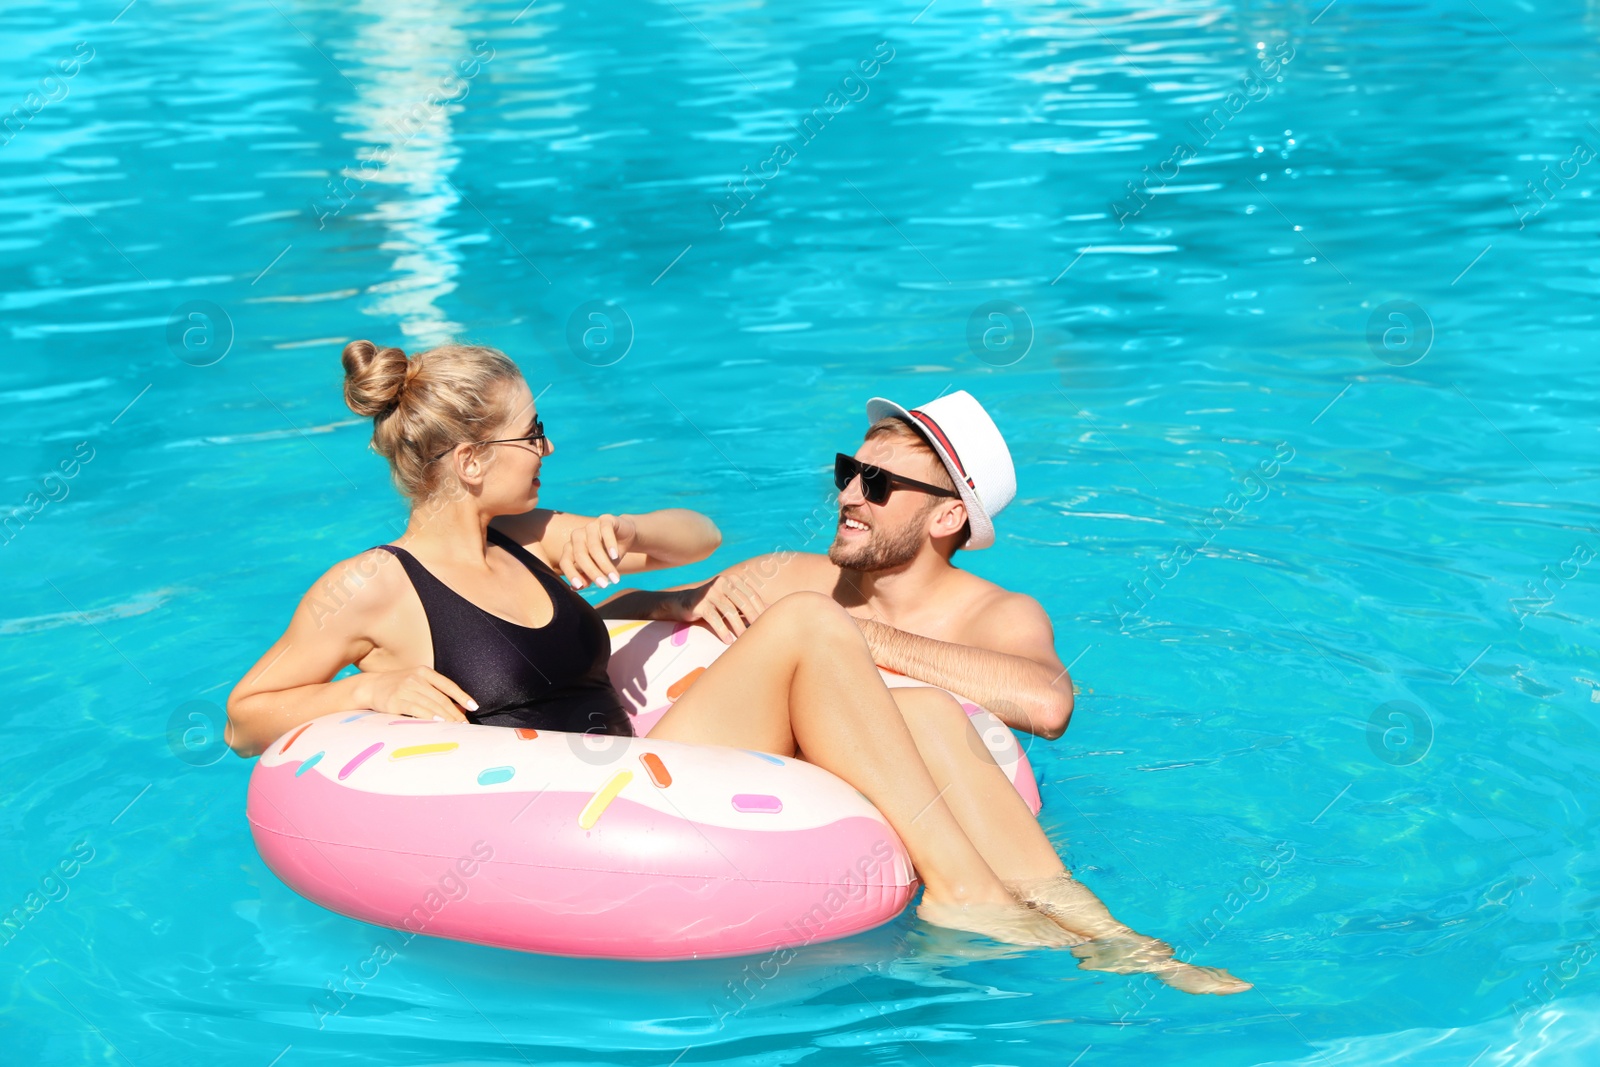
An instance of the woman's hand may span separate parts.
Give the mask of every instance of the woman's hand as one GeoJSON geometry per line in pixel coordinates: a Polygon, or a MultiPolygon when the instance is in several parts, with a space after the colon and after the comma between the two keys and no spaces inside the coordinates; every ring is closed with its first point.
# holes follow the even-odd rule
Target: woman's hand
{"type": "Polygon", "coordinates": [[[756,588],[746,579],[734,574],[723,574],[702,586],[677,593],[679,607],[674,621],[705,624],[726,644],[731,644],[767,608],[756,588]]]}
{"type": "Polygon", "coordinates": [[[418,719],[439,719],[456,722],[468,722],[461,708],[477,711],[478,704],[450,679],[431,668],[419,666],[405,669],[363,674],[362,704],[380,713],[418,719]]]}
{"type": "Polygon", "coordinates": [[[633,519],[625,515],[604,514],[573,531],[559,558],[559,569],[575,589],[582,589],[592,582],[602,589],[621,580],[616,564],[633,545],[637,536],[637,528],[633,519]]]}

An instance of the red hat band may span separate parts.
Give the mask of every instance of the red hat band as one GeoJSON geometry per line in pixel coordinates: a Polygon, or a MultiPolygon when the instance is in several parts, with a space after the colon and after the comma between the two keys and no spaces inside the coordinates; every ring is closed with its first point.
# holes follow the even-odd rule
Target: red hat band
{"type": "Polygon", "coordinates": [[[958,470],[970,488],[976,489],[973,479],[968,475],[956,450],[936,422],[920,410],[911,409],[909,413],[927,428],[954,462],[958,470]]]}

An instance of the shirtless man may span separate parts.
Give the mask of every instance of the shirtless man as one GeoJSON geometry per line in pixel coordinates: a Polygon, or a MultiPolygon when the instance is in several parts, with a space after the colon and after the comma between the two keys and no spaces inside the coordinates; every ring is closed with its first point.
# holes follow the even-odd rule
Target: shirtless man
{"type": "Polygon", "coordinates": [[[1015,496],[1015,472],[1008,448],[989,415],[972,395],[958,390],[912,410],[878,397],[867,403],[870,426],[854,456],[837,455],[838,517],[835,537],[826,555],[781,550],[735,564],[709,582],[656,592],[622,591],[604,603],[600,613],[612,618],[648,618],[703,623],[730,643],[769,605],[788,593],[805,590],[827,593],[855,617],[881,667],[965,696],[993,712],[1011,727],[1053,740],[1065,732],[1073,707],[1073,684],[1055,651],[1051,621],[1035,599],[1006,589],[953,566],[952,558],[959,549],[982,549],[994,543],[993,519],[1015,496]]]}
{"type": "MultiPolygon", "coordinates": [[[[702,622],[731,644],[770,604],[795,591],[825,592],[854,616],[879,666],[975,700],[1014,728],[1052,739],[1064,732],[1073,708],[1072,681],[1054,651],[1052,625],[1038,602],[965,572],[951,564],[956,550],[986,548],[994,542],[993,519],[1015,496],[1015,470],[1003,437],[981,405],[966,392],[955,392],[912,410],[878,397],[868,402],[869,430],[854,456],[836,456],[837,516],[836,534],[826,556],[781,550],[736,564],[708,582],[656,592],[620,590],[599,608],[604,617],[702,622]]],[[[1094,894],[1062,869],[1046,877],[1006,881],[1020,899],[1035,900],[1048,887],[1047,913],[1092,939],[1072,949],[1087,968],[1127,973],[1144,971],[1189,992],[1236,993],[1251,986],[1219,969],[1194,967],[1174,959],[1169,944],[1138,934],[1116,920],[1094,894]]],[[[971,790],[975,838],[1001,853],[1019,819],[1031,817],[957,708],[952,729],[967,737],[966,751],[990,772],[964,779],[971,790]]],[[[1051,857],[997,856],[998,869],[1019,870],[1060,864],[1051,857]]],[[[960,761],[961,743],[943,732],[928,755],[960,761]]]]}

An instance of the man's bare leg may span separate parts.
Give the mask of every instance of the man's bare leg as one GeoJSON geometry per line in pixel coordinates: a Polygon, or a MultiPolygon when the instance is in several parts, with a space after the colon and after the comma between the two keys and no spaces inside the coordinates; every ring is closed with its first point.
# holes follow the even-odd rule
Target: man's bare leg
{"type": "MultiPolygon", "coordinates": [[[[888,690],[903,716],[917,749],[969,839],[977,846],[987,864],[1003,882],[1048,880],[1066,872],[1063,863],[1014,785],[1000,768],[958,701],[944,690],[930,687],[898,687],[888,690]]],[[[1077,931],[1094,937],[1092,929],[1077,931]]]]}
{"type": "Polygon", "coordinates": [[[1229,993],[1251,988],[1221,969],[1192,966],[1172,958],[1172,948],[1164,942],[1141,935],[1114,918],[1097,896],[1068,872],[1041,827],[977,733],[958,701],[942,690],[922,687],[890,689],[921,756],[960,826],[1013,896],[1049,917],[1084,943],[1073,949],[1086,968],[1124,973],[1151,973],[1168,984],[1188,992],[1229,993]]]}
{"type": "Polygon", "coordinates": [[[1072,942],[1058,925],[1016,902],[959,825],[920,756],[904,719],[877,671],[864,638],[846,612],[826,595],[806,592],[783,597],[759,617],[739,640],[718,658],[662,718],[649,736],[658,739],[749,748],[787,756],[803,748],[809,761],[836,774],[862,792],[883,814],[905,843],[925,888],[918,914],[931,923],[976,932],[1010,943],[1061,946],[1072,942]]]}

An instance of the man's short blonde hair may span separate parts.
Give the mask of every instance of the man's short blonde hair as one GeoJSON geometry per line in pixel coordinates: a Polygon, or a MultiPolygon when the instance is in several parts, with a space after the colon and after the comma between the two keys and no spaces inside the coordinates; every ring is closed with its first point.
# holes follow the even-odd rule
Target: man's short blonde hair
{"type": "MultiPolygon", "coordinates": [[[[878,437],[891,437],[903,444],[910,450],[921,452],[932,458],[931,468],[934,472],[928,483],[956,492],[956,486],[943,461],[922,433],[903,418],[891,415],[875,421],[866,432],[863,441],[870,441],[878,437]]],[[[970,520],[962,528],[956,542],[957,548],[966,544],[971,534],[970,520]]],[[[930,497],[929,508],[937,505],[939,499],[930,497]]]]}

